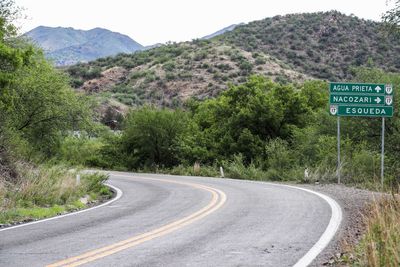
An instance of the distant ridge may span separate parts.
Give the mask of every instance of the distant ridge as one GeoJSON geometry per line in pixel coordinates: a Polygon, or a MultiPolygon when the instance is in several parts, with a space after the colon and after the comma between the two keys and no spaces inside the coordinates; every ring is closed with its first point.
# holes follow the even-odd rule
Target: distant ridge
{"type": "Polygon", "coordinates": [[[223,34],[230,31],[234,30],[237,26],[244,25],[244,23],[239,23],[241,24],[233,24],[220,30],[213,33],[209,35],[207,35],[201,38],[202,39],[206,39],[204,40],[210,39],[223,34]]]}
{"type": "Polygon", "coordinates": [[[96,28],[89,30],[77,30],[72,28],[40,26],[24,34],[27,37],[43,49],[48,57],[53,60],[55,64],[59,66],[72,65],[81,62],[86,62],[103,57],[112,56],[121,53],[131,53],[145,48],[128,36],[102,28],[96,28]]]}

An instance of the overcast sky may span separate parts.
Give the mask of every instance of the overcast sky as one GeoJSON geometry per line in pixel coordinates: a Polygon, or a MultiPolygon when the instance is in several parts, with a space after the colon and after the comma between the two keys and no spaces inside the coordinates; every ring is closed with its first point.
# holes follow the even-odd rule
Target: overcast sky
{"type": "Polygon", "coordinates": [[[151,45],[157,43],[164,43],[168,41],[186,41],[205,36],[232,24],[257,20],[278,15],[293,13],[337,10],[348,15],[353,14],[361,18],[379,21],[382,14],[393,4],[393,0],[387,5],[387,0],[276,0],[272,1],[264,0],[133,0],[15,0],[18,6],[25,7],[24,13],[28,18],[20,23],[21,31],[25,32],[41,25],[54,27],[59,26],[87,30],[96,27],[100,27],[126,34],[142,45],[151,45]]]}

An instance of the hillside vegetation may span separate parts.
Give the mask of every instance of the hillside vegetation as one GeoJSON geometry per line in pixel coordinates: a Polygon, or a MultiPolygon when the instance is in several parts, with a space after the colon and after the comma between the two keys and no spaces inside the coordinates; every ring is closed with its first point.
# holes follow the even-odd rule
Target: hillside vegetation
{"type": "Polygon", "coordinates": [[[111,100],[120,112],[128,107],[140,106],[144,103],[152,103],[160,106],[177,107],[190,98],[204,99],[217,96],[227,88],[227,83],[242,84],[250,74],[261,74],[279,83],[302,82],[308,79],[318,79],[342,81],[354,78],[353,68],[361,66],[375,66],[388,71],[398,71],[400,67],[400,43],[382,34],[380,23],[365,20],[352,16],[347,16],[335,11],[323,13],[297,14],[275,17],[236,26],[234,30],[225,33],[209,40],[195,40],[191,42],[169,44],[146,51],[129,54],[121,54],[115,57],[104,58],[85,64],[78,64],[67,69],[73,80],[73,86],[100,98],[103,103],[111,100]]]}
{"type": "Polygon", "coordinates": [[[23,221],[52,216],[60,213],[85,207],[87,203],[82,203],[79,199],[83,197],[95,201],[103,197],[109,197],[111,193],[107,187],[102,184],[107,177],[103,175],[91,174],[82,176],[81,184],[75,183],[75,173],[67,171],[66,167],[55,167],[53,162],[49,162],[59,153],[62,140],[71,132],[75,130],[89,130],[91,126],[91,109],[86,97],[82,95],[77,95],[68,84],[68,80],[65,74],[51,66],[44,58],[42,51],[36,49],[30,44],[16,38],[16,29],[12,22],[19,13],[12,0],[0,0],[0,227],[5,223],[12,223],[16,221],[23,221]]]}
{"type": "Polygon", "coordinates": [[[400,67],[400,43],[395,39],[384,35],[381,23],[360,19],[353,16],[348,16],[335,11],[306,14],[297,14],[275,17],[253,22],[246,25],[238,26],[235,30],[220,37],[220,41],[240,47],[249,52],[256,51],[270,54],[289,64],[291,68],[314,77],[329,80],[346,80],[352,78],[351,67],[372,64],[377,67],[390,71],[398,71],[400,67]]]}
{"type": "Polygon", "coordinates": [[[283,82],[304,80],[308,77],[290,69],[282,62],[275,58],[263,53],[250,53],[240,49],[217,42],[204,40],[197,40],[192,42],[170,44],[153,49],[128,55],[122,54],[112,58],[101,59],[85,64],[79,64],[66,69],[72,76],[74,85],[88,93],[95,93],[107,99],[113,98],[128,106],[139,106],[145,103],[152,103],[160,106],[179,107],[183,101],[192,97],[203,99],[214,97],[227,88],[227,83],[243,83],[248,75],[255,73],[261,74],[283,82]]]}
{"type": "MultiPolygon", "coordinates": [[[[161,170],[178,174],[217,175],[219,166],[223,166],[228,177],[267,180],[325,181],[332,182],[336,180],[337,147],[336,128],[336,118],[328,113],[328,84],[323,81],[314,80],[301,83],[280,84],[267,79],[262,76],[256,75],[249,77],[245,83],[231,86],[217,97],[201,101],[190,100],[183,109],[168,109],[145,105],[129,111],[124,120],[121,132],[102,136],[94,140],[86,137],[80,138],[69,138],[64,141],[61,157],[70,162],[109,169],[157,172],[161,170]],[[305,179],[304,168],[309,168],[311,175],[305,179]],[[87,148],[85,153],[72,153],[87,148]]],[[[375,188],[380,185],[380,140],[379,136],[381,123],[380,118],[341,118],[342,136],[341,143],[342,155],[341,170],[343,183],[359,185],[375,188]]],[[[396,189],[399,182],[398,173],[400,126],[398,116],[399,111],[395,109],[394,117],[386,121],[387,132],[386,147],[385,187],[396,189]]],[[[400,84],[400,76],[396,73],[386,73],[381,70],[372,68],[360,68],[355,71],[356,79],[361,82],[377,82],[392,83],[396,89],[400,84]]],[[[395,103],[400,98],[395,95],[395,103]]]]}

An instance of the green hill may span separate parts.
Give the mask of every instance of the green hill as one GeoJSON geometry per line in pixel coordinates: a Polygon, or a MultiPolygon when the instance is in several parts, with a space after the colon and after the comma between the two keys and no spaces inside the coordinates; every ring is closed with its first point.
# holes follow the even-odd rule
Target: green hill
{"type": "Polygon", "coordinates": [[[119,109],[123,109],[127,106],[137,106],[146,103],[174,107],[178,106],[185,100],[192,97],[202,99],[216,96],[230,84],[243,83],[250,74],[261,74],[281,83],[292,82],[300,82],[306,79],[347,80],[352,78],[352,67],[372,64],[389,71],[398,71],[400,67],[400,46],[398,42],[382,35],[379,23],[365,20],[333,11],[324,13],[296,14],[284,16],[278,16],[237,26],[232,30],[209,40],[195,40],[191,42],[173,43],[131,54],[123,54],[69,67],[66,71],[71,74],[75,87],[100,97],[103,102],[111,101],[120,105],[119,109]]]}
{"type": "Polygon", "coordinates": [[[351,79],[352,75],[350,70],[351,66],[361,66],[371,63],[378,67],[392,71],[400,71],[400,45],[398,41],[389,39],[381,33],[381,23],[360,19],[353,16],[347,16],[337,11],[305,14],[296,14],[284,16],[279,16],[249,23],[249,24],[236,27],[236,29],[221,36],[220,41],[228,44],[237,46],[249,52],[256,51],[270,54],[289,64],[291,68],[317,78],[333,80],[351,79]]]}
{"type": "Polygon", "coordinates": [[[148,102],[160,105],[173,107],[179,105],[182,101],[192,97],[202,99],[215,96],[222,90],[226,89],[228,83],[240,83],[245,81],[247,76],[253,73],[258,73],[283,82],[308,79],[307,76],[292,70],[279,60],[264,53],[250,53],[236,47],[226,45],[220,42],[201,40],[190,42],[166,45],[150,50],[132,54],[122,54],[115,57],[106,58],[85,64],[74,65],[66,70],[74,77],[74,85],[89,93],[95,93],[108,98],[113,98],[129,106],[136,106],[148,102]]]}

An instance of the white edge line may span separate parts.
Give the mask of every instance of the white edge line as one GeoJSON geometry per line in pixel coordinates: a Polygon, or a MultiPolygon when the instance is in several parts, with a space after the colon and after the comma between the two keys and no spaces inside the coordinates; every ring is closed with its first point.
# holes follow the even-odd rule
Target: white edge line
{"type": "MultiPolygon", "coordinates": [[[[318,192],[311,190],[295,186],[260,181],[242,180],[238,181],[246,182],[262,184],[266,184],[281,187],[286,187],[307,192],[316,195],[324,200],[328,203],[331,208],[331,212],[332,214],[328,225],[324,232],[319,239],[308,252],[293,265],[293,267],[305,267],[311,264],[316,258],[327,246],[334,237],[336,233],[339,228],[343,217],[341,208],[339,204],[335,200],[328,196],[318,192]]],[[[236,180],[236,179],[225,178],[225,179],[236,180]]]]}
{"type": "Polygon", "coordinates": [[[117,194],[116,197],[108,201],[97,206],[92,207],[90,208],[77,211],[69,213],[63,215],[59,215],[54,217],[43,219],[36,221],[31,222],[13,226],[2,229],[0,229],[0,232],[14,229],[31,225],[45,222],[62,218],[75,215],[93,210],[110,204],[116,201],[122,197],[123,193],[120,189],[110,184],[106,183],[105,184],[105,185],[115,190],[117,194]]]}
{"type": "Polygon", "coordinates": [[[312,262],[327,246],[334,237],[340,226],[342,219],[342,211],[340,205],[334,200],[330,197],[321,193],[311,190],[293,186],[285,185],[289,187],[297,189],[314,194],[323,199],[330,205],[332,214],[328,225],[326,229],[319,239],[307,253],[299,260],[297,262],[293,267],[303,267],[307,266],[312,263],[312,262]]]}

